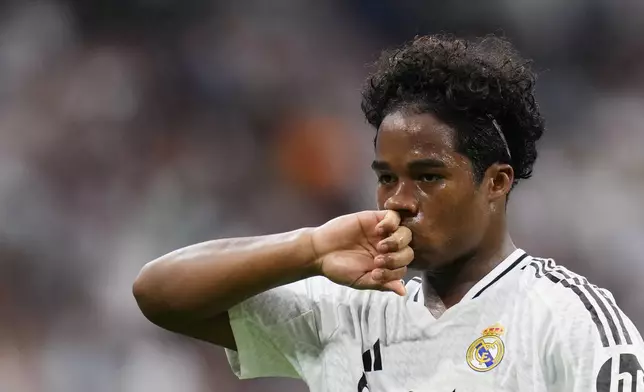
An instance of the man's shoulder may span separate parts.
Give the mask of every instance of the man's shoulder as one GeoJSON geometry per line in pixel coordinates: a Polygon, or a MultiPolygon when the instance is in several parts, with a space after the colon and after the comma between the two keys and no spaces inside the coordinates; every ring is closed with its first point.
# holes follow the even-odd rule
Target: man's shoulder
{"type": "Polygon", "coordinates": [[[614,297],[611,292],[592,283],[585,277],[575,273],[551,259],[532,257],[529,263],[525,265],[524,272],[529,274],[523,277],[528,283],[528,298],[540,305],[547,316],[545,320],[561,329],[566,329],[569,334],[573,335],[587,331],[595,331],[605,348],[614,344],[631,343],[635,329],[631,322],[618,306],[614,297]]]}
{"type": "Polygon", "coordinates": [[[586,277],[570,270],[564,266],[556,263],[553,258],[530,257],[530,261],[523,266],[523,280],[527,288],[529,298],[534,301],[539,301],[551,311],[557,313],[565,312],[568,316],[572,312],[587,312],[590,307],[615,307],[615,300],[611,292],[590,282],[586,277]]]}

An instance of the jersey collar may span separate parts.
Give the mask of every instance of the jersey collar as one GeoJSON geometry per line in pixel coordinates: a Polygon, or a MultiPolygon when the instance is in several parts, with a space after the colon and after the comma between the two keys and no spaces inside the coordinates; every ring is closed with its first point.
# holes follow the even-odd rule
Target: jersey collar
{"type": "Polygon", "coordinates": [[[478,297],[491,287],[510,272],[519,268],[524,263],[527,261],[528,256],[524,250],[520,249],[516,249],[490,272],[472,287],[463,298],[461,302],[474,299],[478,297]]]}

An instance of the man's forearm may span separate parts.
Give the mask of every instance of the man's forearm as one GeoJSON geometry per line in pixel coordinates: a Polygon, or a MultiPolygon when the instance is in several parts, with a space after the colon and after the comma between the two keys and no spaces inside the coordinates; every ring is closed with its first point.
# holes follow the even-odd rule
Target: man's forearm
{"type": "Polygon", "coordinates": [[[134,285],[133,291],[139,305],[144,314],[153,321],[168,315],[180,315],[186,318],[208,318],[226,312],[229,308],[246,299],[269,289],[313,276],[317,273],[315,253],[311,245],[311,229],[301,229],[296,231],[266,236],[215,240],[186,247],[170,253],[149,263],[143,268],[134,285]]]}

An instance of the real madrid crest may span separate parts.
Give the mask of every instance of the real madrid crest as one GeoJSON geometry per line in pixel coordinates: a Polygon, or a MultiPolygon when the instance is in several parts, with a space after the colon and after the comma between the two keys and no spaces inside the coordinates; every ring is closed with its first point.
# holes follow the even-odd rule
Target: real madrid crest
{"type": "Polygon", "coordinates": [[[501,362],[504,356],[505,349],[504,344],[501,338],[505,331],[503,327],[498,323],[482,331],[482,336],[473,342],[469,347],[467,351],[466,360],[469,366],[474,370],[478,372],[485,372],[493,369],[501,362]]]}

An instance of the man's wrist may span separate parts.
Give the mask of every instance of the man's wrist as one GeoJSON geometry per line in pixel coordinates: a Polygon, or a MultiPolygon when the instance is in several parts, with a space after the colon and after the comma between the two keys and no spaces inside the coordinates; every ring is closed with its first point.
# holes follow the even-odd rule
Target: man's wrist
{"type": "Polygon", "coordinates": [[[303,278],[307,278],[322,275],[321,262],[321,258],[315,249],[313,237],[314,228],[305,228],[298,230],[297,243],[298,252],[302,261],[303,274],[303,278]]]}

